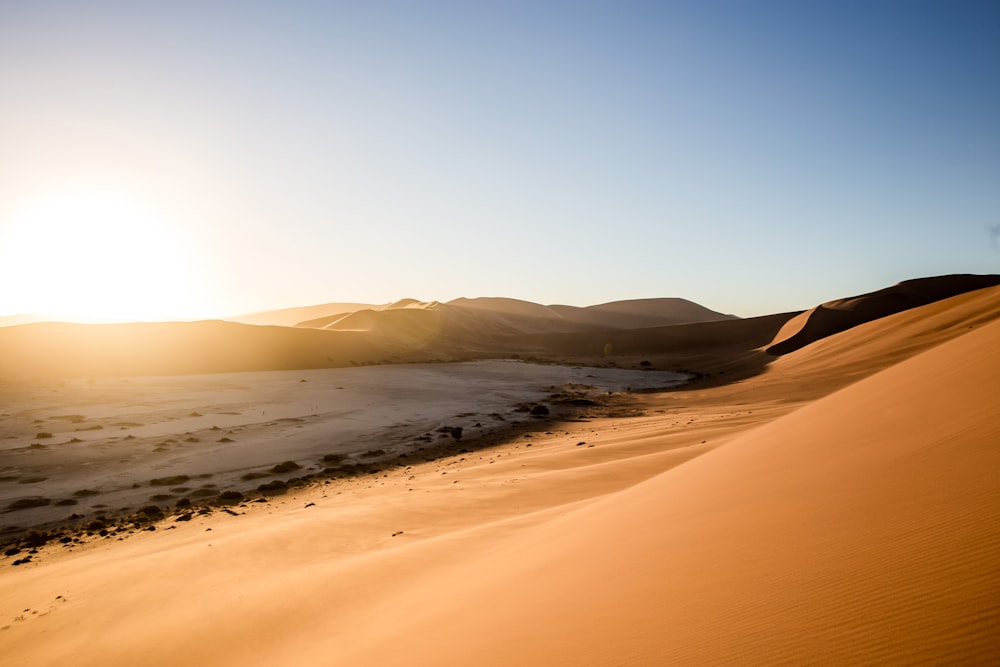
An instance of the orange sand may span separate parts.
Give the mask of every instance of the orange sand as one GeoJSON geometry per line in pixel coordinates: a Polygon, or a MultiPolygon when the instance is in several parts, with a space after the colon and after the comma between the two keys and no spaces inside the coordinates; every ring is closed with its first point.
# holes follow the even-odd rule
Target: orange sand
{"type": "Polygon", "coordinates": [[[908,310],[842,331],[776,359],[747,380],[642,397],[643,416],[569,423],[504,446],[351,481],[324,485],[267,505],[249,505],[239,517],[217,514],[113,543],[100,543],[72,552],[48,546],[37,563],[0,569],[0,664],[151,665],[531,665],[995,663],[1000,605],[1000,289],[994,287],[908,310]]]}

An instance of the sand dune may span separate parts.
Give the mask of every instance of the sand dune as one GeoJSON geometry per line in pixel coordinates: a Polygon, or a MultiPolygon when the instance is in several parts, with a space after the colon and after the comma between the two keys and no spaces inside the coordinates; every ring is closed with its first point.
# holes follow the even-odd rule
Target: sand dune
{"type": "Polygon", "coordinates": [[[960,275],[951,275],[905,281],[893,286],[867,294],[828,302],[815,307],[791,320],[783,327],[767,350],[770,354],[777,355],[787,354],[828,336],[870,321],[967,292],[994,286],[1000,284],[1000,276],[960,275]]]}
{"type": "Polygon", "coordinates": [[[258,312],[227,318],[228,321],[246,324],[277,326],[294,326],[298,323],[307,320],[374,307],[373,304],[334,302],[323,304],[258,312]]]}
{"type": "MultiPolygon", "coordinates": [[[[645,414],[545,425],[509,444],[314,488],[295,496],[175,523],[117,544],[97,538],[71,551],[52,544],[27,565],[0,568],[0,664],[427,665],[810,664],[981,664],[996,661],[995,629],[1000,620],[1000,489],[994,474],[1000,464],[1000,287],[944,299],[841,331],[778,359],[761,372],[733,384],[705,384],[637,399],[645,414]]],[[[746,325],[762,351],[782,326],[780,317],[746,325]]]]}
{"type": "Polygon", "coordinates": [[[993,476],[1000,462],[1000,323],[994,323],[746,435],[717,450],[640,485],[521,531],[456,569],[435,572],[403,590],[392,606],[401,610],[426,602],[418,617],[400,615],[369,631],[347,660],[376,664],[404,664],[415,655],[432,656],[435,664],[595,664],[840,663],[987,662],[996,659],[995,627],[1000,620],[1000,487],[993,476]]]}
{"type": "Polygon", "coordinates": [[[30,379],[40,377],[85,377],[127,375],[174,375],[179,374],[334,367],[383,360],[396,350],[385,341],[348,332],[334,332],[250,325],[219,321],[113,324],[36,323],[0,329],[0,379],[30,379]]]}

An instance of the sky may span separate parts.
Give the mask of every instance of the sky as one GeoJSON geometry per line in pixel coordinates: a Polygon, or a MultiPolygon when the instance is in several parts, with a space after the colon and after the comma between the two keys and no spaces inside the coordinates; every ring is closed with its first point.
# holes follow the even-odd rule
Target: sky
{"type": "Polygon", "coordinates": [[[990,232],[1000,226],[1000,2],[848,1],[532,2],[61,2],[0,0],[0,315],[36,312],[82,318],[153,319],[204,318],[336,301],[384,303],[406,297],[444,301],[463,296],[504,296],[551,304],[587,305],[621,299],[675,296],[741,316],[783,312],[933,274],[1000,272],[1000,249],[990,232]]]}

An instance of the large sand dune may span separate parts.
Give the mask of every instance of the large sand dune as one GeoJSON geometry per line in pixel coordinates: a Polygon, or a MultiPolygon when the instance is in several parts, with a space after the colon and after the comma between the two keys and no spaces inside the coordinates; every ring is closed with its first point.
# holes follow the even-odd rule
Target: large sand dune
{"type": "Polygon", "coordinates": [[[893,286],[867,294],[831,301],[812,308],[789,321],[780,331],[766,351],[774,355],[784,355],[806,346],[816,341],[867,322],[974,290],[1000,285],[1000,276],[962,275],[951,275],[905,281],[893,286]]]}
{"type": "MultiPolygon", "coordinates": [[[[996,629],[1000,620],[1000,483],[1000,293],[996,288],[948,298],[838,332],[783,357],[737,383],[709,383],[637,399],[645,414],[546,425],[506,445],[315,488],[285,499],[239,507],[237,517],[215,512],[117,542],[95,539],[69,548],[50,544],[27,565],[0,568],[0,664],[447,665],[841,664],[988,663],[997,661],[996,629]]],[[[771,321],[754,336],[774,335],[782,325],[771,321]]]]}
{"type": "Polygon", "coordinates": [[[232,317],[226,319],[233,322],[248,324],[274,326],[294,326],[299,322],[351,312],[376,306],[369,304],[350,302],[335,302],[309,306],[297,307],[251,313],[232,317]]]}

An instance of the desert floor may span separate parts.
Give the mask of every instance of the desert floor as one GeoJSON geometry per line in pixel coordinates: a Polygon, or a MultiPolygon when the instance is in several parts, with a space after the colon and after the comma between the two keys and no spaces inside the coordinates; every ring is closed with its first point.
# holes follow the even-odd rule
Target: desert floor
{"type": "Polygon", "coordinates": [[[38,507],[0,513],[0,536],[14,528],[101,510],[118,511],[150,503],[171,504],[184,497],[208,499],[224,490],[250,491],[263,482],[283,477],[271,471],[274,465],[293,460],[296,476],[324,469],[323,456],[335,455],[340,463],[368,466],[451,439],[441,428],[462,427],[465,443],[508,429],[513,424],[532,420],[524,406],[550,401],[553,394],[599,394],[674,386],[685,377],[671,372],[576,367],[497,361],[444,364],[413,364],[340,369],[40,381],[0,384],[0,509],[22,498],[51,501],[38,507]]]}

